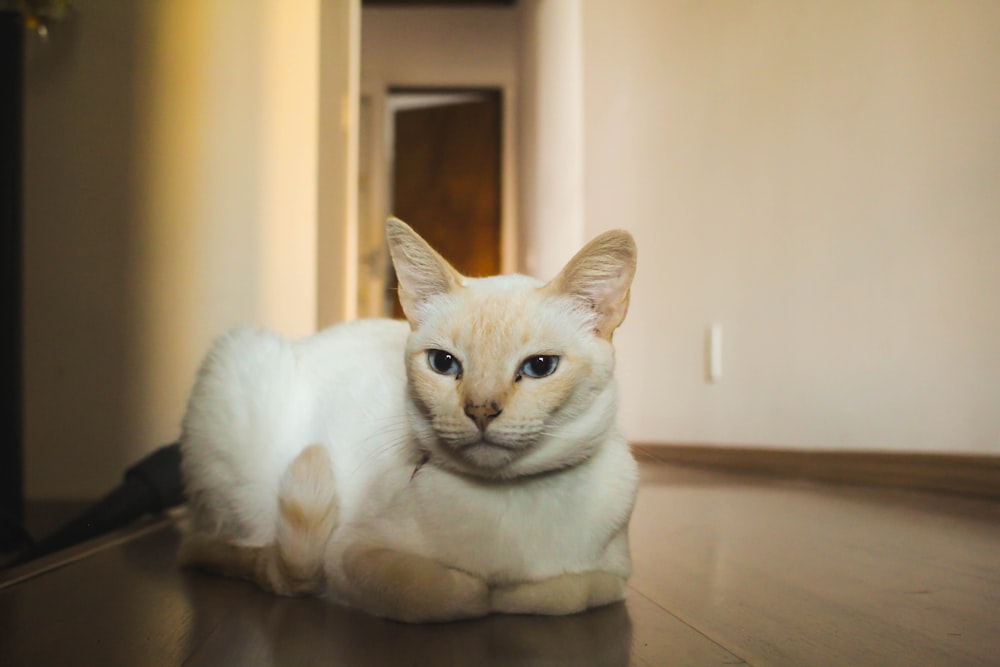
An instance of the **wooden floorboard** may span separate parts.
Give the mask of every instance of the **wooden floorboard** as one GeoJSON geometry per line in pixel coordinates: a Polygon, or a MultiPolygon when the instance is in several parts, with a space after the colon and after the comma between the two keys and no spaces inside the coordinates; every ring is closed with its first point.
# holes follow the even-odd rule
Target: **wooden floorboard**
{"type": "Polygon", "coordinates": [[[695,667],[725,665],[746,665],[745,661],[665,609],[633,587],[630,591],[627,600],[627,606],[632,625],[631,659],[617,664],[640,665],[644,667],[679,666],[695,667]]]}
{"type": "Polygon", "coordinates": [[[634,587],[699,631],[753,665],[998,665],[1000,656],[1000,505],[992,502],[909,493],[831,487],[650,465],[644,467],[642,490],[633,520],[634,587]]]}
{"type": "Polygon", "coordinates": [[[60,568],[51,562],[35,577],[11,572],[0,586],[0,665],[11,667],[42,665],[502,665],[643,666],[748,664],[757,666],[894,665],[1000,665],[1000,502],[824,485],[677,467],[646,460],[631,533],[635,571],[626,603],[566,618],[496,617],[463,623],[411,626],[383,621],[315,600],[275,598],[246,584],[178,570],[173,564],[179,536],[174,522],[144,526],[131,541],[120,537],[101,547],[80,551],[60,568]]]}

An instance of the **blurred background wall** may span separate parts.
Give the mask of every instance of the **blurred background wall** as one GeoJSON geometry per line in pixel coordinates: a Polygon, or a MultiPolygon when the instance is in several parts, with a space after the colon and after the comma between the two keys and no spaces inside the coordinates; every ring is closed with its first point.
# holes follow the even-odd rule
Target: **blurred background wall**
{"type": "Polygon", "coordinates": [[[117,481],[125,467],[151,448],[175,440],[196,367],[212,338],[236,324],[267,326],[292,336],[314,332],[318,322],[345,319],[344,285],[348,237],[346,221],[355,175],[350,170],[349,72],[356,69],[358,5],[320,2],[197,0],[142,1],[92,0],[78,3],[71,19],[51,26],[49,41],[28,40],[25,115],[25,244],[26,480],[28,497],[78,498],[99,495],[117,481]],[[335,273],[320,286],[319,264],[335,273]]]}
{"type": "Polygon", "coordinates": [[[586,234],[621,225],[636,232],[641,259],[630,317],[618,340],[626,431],[636,440],[802,447],[1000,453],[1000,122],[1000,40],[1000,4],[989,2],[823,0],[812,2],[684,2],[587,0],[583,5],[586,234]],[[719,383],[705,383],[704,331],[711,322],[722,325],[723,371],[719,383]]]}
{"type": "Polygon", "coordinates": [[[26,102],[26,448],[28,496],[76,498],[101,494],[141,453],[175,438],[194,371],[210,339],[236,323],[268,326],[294,336],[351,316],[357,281],[358,99],[393,85],[493,85],[504,91],[505,266],[550,278],[583,241],[608,228],[629,228],[639,242],[640,262],[629,317],[617,336],[624,429],[634,441],[1000,454],[1000,261],[1000,41],[1000,4],[989,2],[858,0],[771,1],[525,0],[508,7],[393,9],[337,0],[163,1],[89,0],[43,44],[29,39],[26,102]],[[716,383],[705,380],[705,331],[711,323],[722,329],[722,375],[716,383]]]}

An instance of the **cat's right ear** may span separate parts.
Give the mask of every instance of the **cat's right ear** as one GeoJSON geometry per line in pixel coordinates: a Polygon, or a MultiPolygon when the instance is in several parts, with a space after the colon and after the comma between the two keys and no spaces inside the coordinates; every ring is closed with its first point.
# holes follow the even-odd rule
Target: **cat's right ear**
{"type": "Polygon", "coordinates": [[[408,225],[399,219],[392,217],[387,220],[386,230],[388,245],[398,280],[398,294],[403,311],[411,325],[415,328],[422,322],[426,315],[426,304],[434,297],[446,294],[461,286],[462,276],[422,238],[408,225]]]}

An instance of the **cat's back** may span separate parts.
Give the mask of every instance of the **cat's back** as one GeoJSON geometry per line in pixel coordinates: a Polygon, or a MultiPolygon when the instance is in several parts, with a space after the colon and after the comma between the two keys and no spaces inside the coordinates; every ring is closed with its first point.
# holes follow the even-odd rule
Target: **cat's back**
{"type": "Polygon", "coordinates": [[[404,349],[409,327],[405,322],[382,319],[339,324],[306,338],[291,340],[261,329],[236,328],[216,340],[201,366],[184,419],[182,443],[184,474],[197,516],[200,508],[234,507],[236,515],[221,521],[215,516],[211,523],[233,526],[231,532],[241,539],[256,539],[269,529],[272,522],[258,519],[271,513],[281,472],[303,448],[311,444],[359,440],[365,423],[380,423],[380,415],[367,415],[363,406],[379,406],[379,410],[398,410],[405,383],[404,349]]]}
{"type": "Polygon", "coordinates": [[[385,319],[362,319],[333,326],[308,337],[293,342],[293,348],[301,363],[310,367],[313,372],[350,372],[362,367],[377,371],[402,369],[404,348],[410,329],[406,321],[385,319]]]}
{"type": "Polygon", "coordinates": [[[234,329],[216,339],[201,365],[188,408],[187,422],[194,412],[216,413],[228,404],[242,404],[244,408],[265,409],[269,405],[284,405],[293,400],[303,406],[332,388],[343,386],[345,380],[364,385],[366,379],[404,378],[403,355],[409,328],[405,322],[385,319],[366,319],[335,325],[310,336],[292,340],[263,329],[244,327],[234,329]]]}

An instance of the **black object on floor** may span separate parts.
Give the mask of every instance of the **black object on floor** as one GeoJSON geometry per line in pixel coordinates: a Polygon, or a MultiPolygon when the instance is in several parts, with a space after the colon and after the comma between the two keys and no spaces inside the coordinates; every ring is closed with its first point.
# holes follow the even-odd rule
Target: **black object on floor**
{"type": "Polygon", "coordinates": [[[126,471],[122,483],[100,501],[51,535],[29,546],[7,563],[8,567],[24,563],[125,526],[147,514],[155,514],[180,504],[184,501],[180,467],[181,456],[178,442],[161,447],[126,471]]]}

